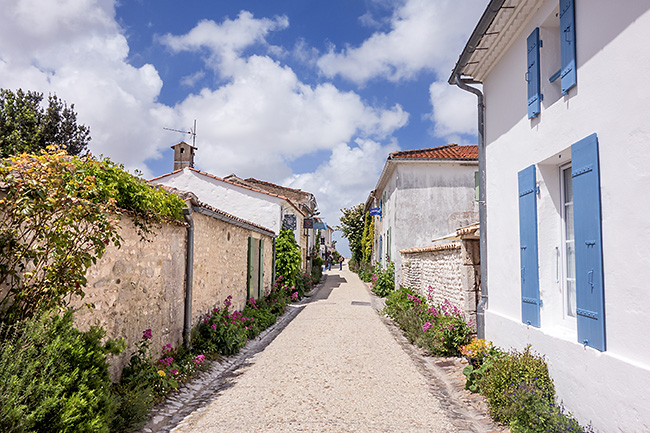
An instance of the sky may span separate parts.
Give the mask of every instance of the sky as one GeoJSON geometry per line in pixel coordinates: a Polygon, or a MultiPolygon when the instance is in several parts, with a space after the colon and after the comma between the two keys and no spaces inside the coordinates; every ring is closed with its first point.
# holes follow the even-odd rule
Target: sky
{"type": "MultiPolygon", "coordinates": [[[[233,173],[242,178],[252,177],[311,192],[317,198],[321,215],[329,225],[337,226],[341,210],[365,201],[375,186],[389,152],[438,146],[450,143],[476,144],[476,97],[446,83],[452,69],[489,0],[185,0],[0,0],[0,88],[33,90],[56,95],[74,106],[78,122],[90,127],[92,138],[89,149],[149,178],[173,171],[173,145],[183,140],[191,143],[191,136],[163,128],[189,131],[197,121],[195,168],[223,177],[233,173]]],[[[339,251],[349,257],[346,242],[337,235],[339,251]]]]}

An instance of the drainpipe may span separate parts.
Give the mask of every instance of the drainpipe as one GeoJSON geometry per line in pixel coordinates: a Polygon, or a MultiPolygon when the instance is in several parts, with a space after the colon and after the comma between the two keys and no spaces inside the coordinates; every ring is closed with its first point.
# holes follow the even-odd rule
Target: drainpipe
{"type": "Polygon", "coordinates": [[[485,310],[488,300],[488,282],[487,271],[488,267],[487,242],[486,188],[486,172],[485,139],[484,135],[485,129],[484,120],[485,116],[484,97],[482,93],[479,89],[470,86],[462,80],[458,71],[454,76],[455,84],[460,88],[477,96],[478,102],[478,137],[479,165],[478,169],[479,173],[479,213],[480,235],[480,273],[481,297],[477,307],[477,334],[478,338],[485,338],[485,310]]]}
{"type": "Polygon", "coordinates": [[[187,232],[186,270],[186,282],[185,301],[184,316],[183,339],[184,345],[187,350],[190,346],[190,339],[192,316],[192,301],[193,267],[193,255],[194,233],[194,222],[192,216],[192,210],[191,206],[183,210],[183,214],[185,221],[188,225],[187,232]]]}

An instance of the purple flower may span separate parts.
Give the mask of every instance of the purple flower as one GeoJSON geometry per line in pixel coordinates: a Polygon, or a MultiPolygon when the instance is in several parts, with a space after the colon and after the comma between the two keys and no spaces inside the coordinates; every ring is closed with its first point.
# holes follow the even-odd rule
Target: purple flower
{"type": "Polygon", "coordinates": [[[429,330],[432,326],[433,325],[429,322],[426,322],[426,323],[422,325],[422,329],[424,333],[425,332],[429,330]]]}
{"type": "Polygon", "coordinates": [[[202,355],[197,355],[194,360],[196,364],[199,364],[204,362],[205,360],[205,356],[201,354],[202,355]]]}
{"type": "Polygon", "coordinates": [[[152,339],[152,330],[150,329],[148,329],[144,331],[143,332],[142,340],[148,340],[152,339]]]}
{"type": "Polygon", "coordinates": [[[227,308],[231,306],[232,305],[231,300],[232,300],[232,296],[230,294],[224,301],[224,306],[227,308]]]}
{"type": "Polygon", "coordinates": [[[213,330],[216,330],[217,326],[216,324],[212,324],[211,327],[213,330]]]}
{"type": "Polygon", "coordinates": [[[168,352],[172,350],[172,348],[171,344],[166,344],[168,345],[163,346],[162,351],[164,353],[168,352]]]}
{"type": "Polygon", "coordinates": [[[178,373],[177,369],[173,368],[175,369],[170,370],[170,372],[172,375],[176,375],[178,373]]]}

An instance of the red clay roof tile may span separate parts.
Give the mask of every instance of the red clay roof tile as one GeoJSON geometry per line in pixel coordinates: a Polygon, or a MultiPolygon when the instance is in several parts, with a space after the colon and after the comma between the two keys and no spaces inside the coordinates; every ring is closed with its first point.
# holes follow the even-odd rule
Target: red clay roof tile
{"type": "Polygon", "coordinates": [[[456,144],[449,144],[447,145],[433,148],[409,150],[394,152],[389,155],[388,159],[422,159],[461,160],[478,160],[478,145],[466,145],[460,146],[456,144]]]}

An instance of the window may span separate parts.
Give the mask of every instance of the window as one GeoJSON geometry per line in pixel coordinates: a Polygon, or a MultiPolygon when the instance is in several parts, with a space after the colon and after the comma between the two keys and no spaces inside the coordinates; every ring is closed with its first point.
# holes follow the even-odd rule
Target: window
{"type": "Polygon", "coordinates": [[[565,319],[574,321],[576,316],[576,290],[575,267],[575,242],[572,181],[571,168],[571,164],[567,164],[560,167],[561,202],[562,204],[561,212],[562,222],[562,247],[563,251],[560,255],[562,258],[562,287],[564,315],[565,319]]]}

